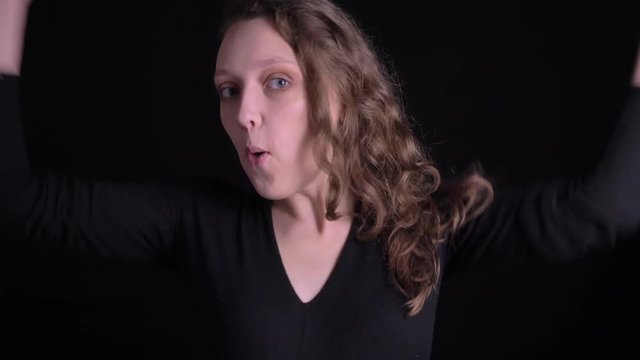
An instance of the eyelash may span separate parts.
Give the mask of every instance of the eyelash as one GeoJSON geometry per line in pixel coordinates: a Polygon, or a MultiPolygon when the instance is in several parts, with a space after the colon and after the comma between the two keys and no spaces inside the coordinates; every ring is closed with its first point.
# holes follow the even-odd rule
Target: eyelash
{"type": "Polygon", "coordinates": [[[222,98],[228,98],[234,96],[232,95],[225,95],[225,91],[229,90],[236,90],[236,91],[238,90],[230,86],[226,86],[219,89],[219,96],[222,98]]]}
{"type": "Polygon", "coordinates": [[[280,89],[281,89],[288,86],[290,83],[291,82],[287,79],[280,77],[276,77],[269,79],[267,83],[268,84],[274,81],[281,80],[282,80],[287,83],[282,87],[275,87],[273,88],[280,89]]]}
{"type": "MultiPolygon", "coordinates": [[[[220,97],[223,98],[228,98],[232,97],[237,94],[238,90],[235,88],[231,86],[224,86],[226,87],[221,87],[218,92],[220,97]],[[236,94],[225,94],[225,92],[232,91],[235,90],[236,94]]],[[[286,84],[281,87],[275,86],[270,88],[276,90],[280,90],[285,88],[290,85],[291,81],[283,77],[273,77],[268,79],[267,84],[269,84],[273,82],[274,81],[284,81],[285,83],[286,84]]]]}

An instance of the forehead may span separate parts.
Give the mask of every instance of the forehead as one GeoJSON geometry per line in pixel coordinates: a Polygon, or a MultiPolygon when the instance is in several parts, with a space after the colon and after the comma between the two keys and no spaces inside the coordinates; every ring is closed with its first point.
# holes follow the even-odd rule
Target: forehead
{"type": "Polygon", "coordinates": [[[225,34],[219,50],[216,62],[216,70],[237,71],[267,66],[275,62],[287,62],[297,65],[297,60],[293,50],[285,40],[280,35],[270,22],[263,18],[258,18],[254,19],[240,21],[232,25],[225,34]]]}

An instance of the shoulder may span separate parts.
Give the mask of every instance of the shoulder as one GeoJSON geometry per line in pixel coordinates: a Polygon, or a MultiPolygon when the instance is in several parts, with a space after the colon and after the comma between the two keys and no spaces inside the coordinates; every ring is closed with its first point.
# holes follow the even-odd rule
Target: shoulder
{"type": "Polygon", "coordinates": [[[206,179],[166,181],[158,186],[158,190],[164,194],[172,209],[184,215],[188,214],[209,219],[226,219],[230,220],[248,212],[258,214],[267,201],[254,192],[234,184],[221,180],[212,178],[206,179]]]}
{"type": "Polygon", "coordinates": [[[204,179],[166,179],[155,184],[158,191],[164,193],[170,201],[184,206],[189,204],[193,205],[226,206],[240,202],[244,202],[248,201],[253,197],[251,192],[238,186],[222,180],[214,178],[208,178],[204,179]]]}

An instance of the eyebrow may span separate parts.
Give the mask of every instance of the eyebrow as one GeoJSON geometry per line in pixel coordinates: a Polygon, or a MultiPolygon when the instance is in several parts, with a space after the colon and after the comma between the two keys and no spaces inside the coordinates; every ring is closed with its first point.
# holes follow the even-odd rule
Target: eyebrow
{"type": "Polygon", "coordinates": [[[295,64],[295,62],[289,59],[281,57],[274,57],[265,60],[259,61],[255,64],[258,66],[262,67],[266,67],[275,63],[281,63],[279,62],[295,64]]]}
{"type": "MultiPolygon", "coordinates": [[[[253,65],[259,67],[264,68],[276,63],[283,63],[296,64],[296,62],[291,60],[287,58],[279,57],[274,57],[263,60],[258,61],[253,65]]],[[[215,72],[214,77],[226,74],[230,74],[231,72],[223,68],[221,69],[217,69],[215,72]]]]}

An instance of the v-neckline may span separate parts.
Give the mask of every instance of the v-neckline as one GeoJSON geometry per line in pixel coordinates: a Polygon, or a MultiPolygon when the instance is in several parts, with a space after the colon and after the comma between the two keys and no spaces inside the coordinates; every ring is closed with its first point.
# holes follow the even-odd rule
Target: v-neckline
{"type": "Polygon", "coordinates": [[[334,265],[328,277],[316,295],[308,301],[304,302],[295,290],[287,272],[280,252],[276,237],[273,219],[272,205],[272,201],[265,201],[265,214],[267,222],[267,228],[269,246],[276,264],[278,276],[284,283],[284,285],[293,298],[296,304],[305,307],[310,307],[322,300],[335,284],[339,275],[344,267],[348,251],[354,235],[355,227],[355,218],[351,223],[347,236],[334,265]]]}

